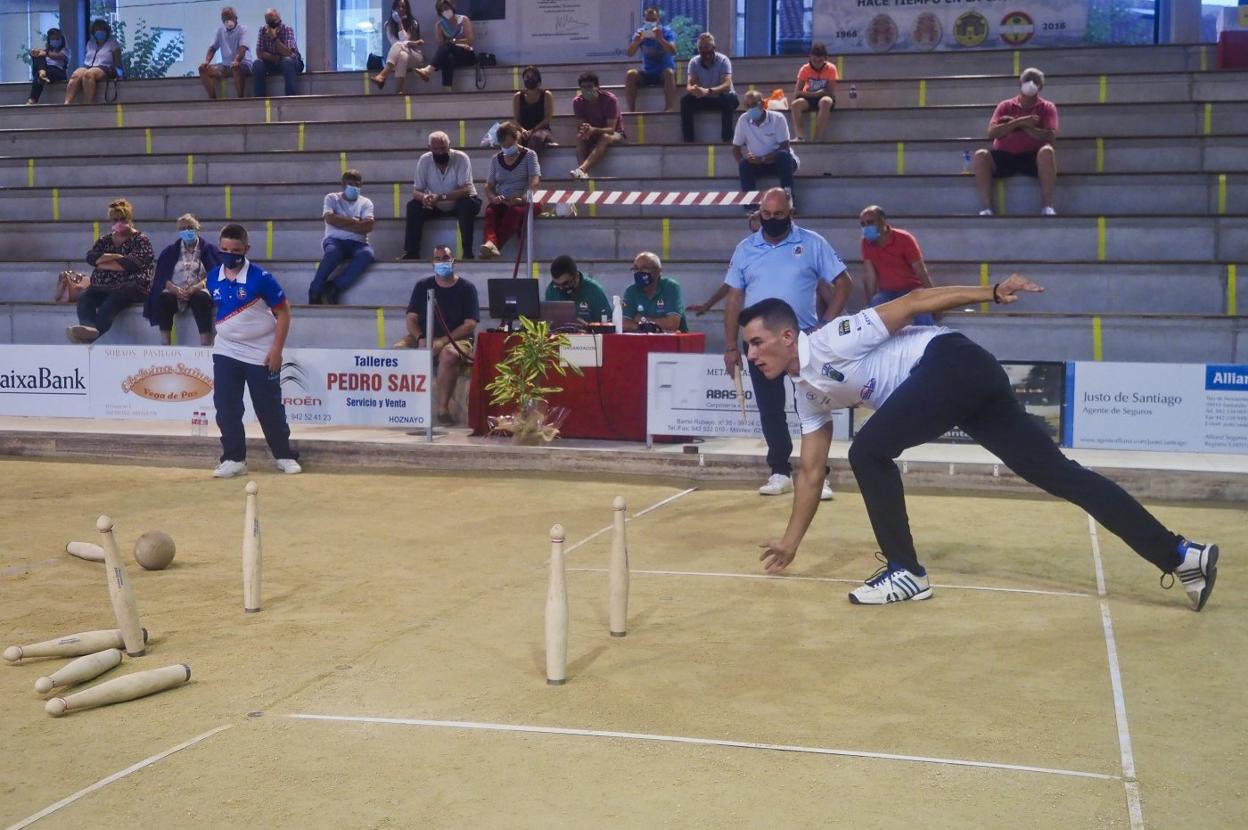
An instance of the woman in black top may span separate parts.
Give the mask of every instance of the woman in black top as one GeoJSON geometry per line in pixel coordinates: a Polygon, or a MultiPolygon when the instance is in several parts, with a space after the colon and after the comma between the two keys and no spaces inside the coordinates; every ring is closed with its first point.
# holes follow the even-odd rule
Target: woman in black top
{"type": "Polygon", "coordinates": [[[37,104],[45,85],[53,82],[66,80],[70,55],[62,33],[58,28],[50,28],[46,34],[45,47],[41,49],[32,49],[30,53],[32,70],[32,84],[26,105],[37,104]]]}
{"type": "Polygon", "coordinates": [[[554,115],[554,98],[552,92],[542,88],[542,78],[539,68],[530,64],[523,71],[522,77],[524,89],[516,93],[513,99],[513,121],[521,126],[520,143],[536,152],[548,147],[559,146],[554,142],[550,127],[550,122],[554,115]]]}

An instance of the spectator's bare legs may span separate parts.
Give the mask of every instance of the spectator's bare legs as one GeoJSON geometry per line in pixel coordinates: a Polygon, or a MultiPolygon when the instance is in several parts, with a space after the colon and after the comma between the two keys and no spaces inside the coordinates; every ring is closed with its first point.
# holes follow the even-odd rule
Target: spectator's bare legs
{"type": "Polygon", "coordinates": [[[83,98],[83,104],[94,103],[96,94],[97,83],[106,77],[103,70],[94,67],[88,69],[82,78],[83,98]]]}
{"type": "Polygon", "coordinates": [[[625,91],[626,97],[627,111],[636,111],[636,101],[640,72],[636,69],[630,69],[626,74],[626,87],[625,91]]]}
{"type": "Polygon", "coordinates": [[[86,70],[83,67],[75,70],[68,80],[65,93],[64,104],[71,104],[76,96],[81,85],[83,76],[86,70]]]}
{"type": "Polygon", "coordinates": [[[219,78],[222,77],[217,67],[210,65],[202,65],[199,69],[199,77],[209,99],[216,99],[216,83],[219,78]]]}
{"type": "Polygon", "coordinates": [[[612,133],[600,135],[596,141],[589,142],[578,139],[577,148],[577,156],[580,161],[579,168],[586,173],[601,160],[610,145],[617,143],[620,139],[619,133],[612,133]]]}
{"type": "Polygon", "coordinates": [[[664,75],[665,97],[665,112],[675,111],[676,107],[676,88],[675,71],[671,69],[665,69],[663,73],[664,75]]]}
{"type": "Polygon", "coordinates": [[[1054,206],[1055,185],[1057,172],[1054,147],[1047,144],[1040,148],[1037,154],[1037,168],[1042,197],[1042,207],[1050,208],[1054,206]]]}
{"type": "Polygon", "coordinates": [[[805,120],[804,116],[809,111],[809,105],[807,99],[798,97],[790,104],[793,131],[794,137],[801,142],[806,140],[802,131],[802,126],[805,120]]]}
{"type": "Polygon", "coordinates": [[[440,350],[437,356],[436,385],[437,410],[435,416],[445,416],[450,414],[450,403],[459,375],[459,370],[461,358],[454,346],[448,344],[440,350]]]}
{"type": "Polygon", "coordinates": [[[994,167],[991,152],[985,149],[979,149],[973,156],[972,165],[973,171],[984,210],[992,210],[992,187],[993,181],[992,176],[994,167]]]}
{"type": "Polygon", "coordinates": [[[825,96],[819,100],[818,111],[816,122],[815,133],[810,139],[818,141],[829,121],[833,110],[834,100],[830,97],[825,96]]]}

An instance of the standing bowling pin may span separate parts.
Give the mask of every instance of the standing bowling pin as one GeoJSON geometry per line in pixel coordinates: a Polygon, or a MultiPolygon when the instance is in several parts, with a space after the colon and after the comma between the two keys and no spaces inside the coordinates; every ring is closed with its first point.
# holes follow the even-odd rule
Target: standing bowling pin
{"type": "Polygon", "coordinates": [[[566,681],[568,614],[563,544],[565,540],[564,527],[556,523],[550,530],[551,552],[548,590],[545,613],[546,669],[548,685],[563,685],[566,681]]]}
{"type": "Polygon", "coordinates": [[[261,611],[261,544],[257,497],[258,485],[253,481],[246,483],[246,501],[242,555],[243,577],[243,604],[246,613],[253,613],[261,611]]]}
{"type": "MultiPolygon", "coordinates": [[[[56,639],[20,646],[10,646],[4,651],[3,658],[9,662],[16,662],[24,658],[55,657],[76,657],[95,653],[106,649],[123,647],[124,639],[119,629],[106,629],[66,635],[56,639]]],[[[146,643],[148,636],[147,629],[142,629],[142,641],[146,643]]]]}
{"type": "Polygon", "coordinates": [[[100,516],[96,523],[100,535],[107,575],[108,588],[118,626],[122,633],[127,656],[136,657],[145,655],[145,643],[137,605],[132,586],[126,576],[122,561],[113,532],[113,521],[107,516],[100,516]]]}
{"type": "Polygon", "coordinates": [[[59,716],[71,711],[97,706],[131,700],[181,685],[189,681],[191,673],[190,667],[182,663],[158,669],[137,672],[104,682],[85,690],[62,697],[51,698],[45,705],[45,711],[50,715],[59,716]]]}
{"type": "Polygon", "coordinates": [[[614,532],[609,564],[609,628],[611,637],[626,637],[629,582],[629,567],[625,525],[626,519],[625,512],[626,506],[624,498],[616,496],[613,503],[614,517],[614,532]]]}
{"type": "Polygon", "coordinates": [[[88,681],[119,665],[122,659],[122,651],[117,648],[111,648],[96,653],[87,655],[74,660],[47,677],[41,677],[36,680],[34,686],[37,693],[46,694],[55,688],[67,687],[88,681]]]}

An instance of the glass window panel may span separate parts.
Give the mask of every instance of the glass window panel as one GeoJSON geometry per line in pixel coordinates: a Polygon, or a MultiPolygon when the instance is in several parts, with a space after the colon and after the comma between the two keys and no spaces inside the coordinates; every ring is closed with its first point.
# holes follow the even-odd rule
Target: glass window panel
{"type": "Polygon", "coordinates": [[[24,0],[20,3],[0,0],[0,82],[18,82],[30,80],[31,75],[29,49],[44,46],[46,30],[59,25],[58,0],[24,0]]]}

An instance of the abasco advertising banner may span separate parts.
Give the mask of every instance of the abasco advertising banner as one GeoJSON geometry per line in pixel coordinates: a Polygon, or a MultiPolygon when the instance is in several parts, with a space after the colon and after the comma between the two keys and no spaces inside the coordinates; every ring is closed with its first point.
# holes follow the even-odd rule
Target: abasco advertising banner
{"type": "Polygon", "coordinates": [[[813,40],[824,42],[833,55],[853,52],[931,51],[1079,46],[1087,43],[1089,3],[1083,0],[817,0],[813,13],[813,40]]]}

